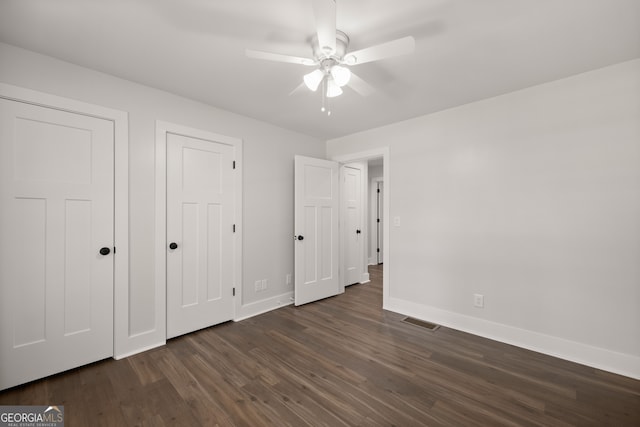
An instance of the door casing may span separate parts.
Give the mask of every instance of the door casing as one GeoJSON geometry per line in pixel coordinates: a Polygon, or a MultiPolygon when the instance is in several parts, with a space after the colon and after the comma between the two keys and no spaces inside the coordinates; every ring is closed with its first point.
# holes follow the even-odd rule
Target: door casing
{"type": "Polygon", "coordinates": [[[129,151],[128,142],[128,116],[126,112],[46,93],[4,83],[0,83],[0,97],[6,99],[60,110],[102,119],[113,122],[114,132],[114,245],[117,249],[117,254],[114,258],[114,318],[113,357],[117,359],[122,355],[128,353],[131,346],[128,330],[129,264],[129,208],[128,204],[129,196],[128,155],[129,151]]]}

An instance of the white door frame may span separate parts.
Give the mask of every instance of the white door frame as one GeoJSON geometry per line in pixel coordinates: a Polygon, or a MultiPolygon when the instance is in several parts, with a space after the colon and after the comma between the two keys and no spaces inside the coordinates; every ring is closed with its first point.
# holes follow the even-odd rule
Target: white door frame
{"type": "Polygon", "coordinates": [[[235,165],[234,188],[235,197],[234,212],[234,223],[236,227],[234,247],[233,285],[235,289],[234,310],[233,320],[241,312],[242,292],[242,185],[242,139],[217,134],[208,131],[157,120],[156,124],[155,167],[155,214],[155,279],[157,292],[156,307],[158,315],[158,327],[163,329],[161,336],[166,337],[166,264],[167,244],[166,227],[167,223],[166,210],[167,191],[166,186],[167,165],[166,150],[167,133],[171,133],[206,140],[210,140],[234,146],[235,150],[235,165]]]}
{"type": "MultiPolygon", "coordinates": [[[[385,191],[383,193],[383,205],[384,218],[390,218],[390,204],[390,171],[389,146],[366,151],[343,154],[330,157],[330,159],[342,164],[359,161],[365,161],[376,158],[383,157],[383,177],[385,191]]],[[[384,266],[383,271],[383,308],[385,308],[389,300],[391,283],[390,282],[389,243],[389,221],[383,221],[383,262],[384,266]]]]}
{"type": "Polygon", "coordinates": [[[116,251],[114,258],[114,343],[113,356],[116,358],[127,351],[129,335],[128,329],[129,321],[128,297],[129,293],[129,238],[128,223],[129,213],[128,202],[129,198],[128,155],[128,114],[125,112],[33,90],[7,84],[0,82],[0,97],[11,100],[60,110],[111,121],[114,127],[114,244],[116,251]]]}

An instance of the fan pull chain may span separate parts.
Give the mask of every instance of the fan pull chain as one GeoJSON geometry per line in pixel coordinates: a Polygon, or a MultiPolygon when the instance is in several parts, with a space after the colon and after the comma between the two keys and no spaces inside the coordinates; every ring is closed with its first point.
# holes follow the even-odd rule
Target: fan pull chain
{"type": "Polygon", "coordinates": [[[329,106],[329,101],[326,95],[327,93],[327,77],[325,77],[322,82],[322,103],[321,112],[326,112],[328,117],[332,114],[331,113],[329,106]]]}
{"type": "Polygon", "coordinates": [[[325,112],[326,110],[325,106],[326,102],[326,79],[325,77],[322,81],[322,103],[321,112],[325,112]]]}

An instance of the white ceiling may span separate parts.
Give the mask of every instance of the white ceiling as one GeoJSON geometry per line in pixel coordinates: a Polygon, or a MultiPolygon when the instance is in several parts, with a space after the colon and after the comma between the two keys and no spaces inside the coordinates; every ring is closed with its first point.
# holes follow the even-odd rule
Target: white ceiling
{"type": "Polygon", "coordinates": [[[244,57],[245,47],[311,58],[310,38],[315,31],[311,0],[0,0],[0,41],[31,50],[200,101],[204,103],[324,139],[336,137],[460,105],[627,60],[640,57],[640,0],[337,0],[337,27],[351,37],[351,51],[411,34],[416,38],[416,54],[355,66],[357,74],[378,89],[365,99],[349,89],[331,102],[332,115],[328,117],[320,112],[321,94],[302,91],[289,95],[309,69],[302,65],[268,62],[244,57]]]}

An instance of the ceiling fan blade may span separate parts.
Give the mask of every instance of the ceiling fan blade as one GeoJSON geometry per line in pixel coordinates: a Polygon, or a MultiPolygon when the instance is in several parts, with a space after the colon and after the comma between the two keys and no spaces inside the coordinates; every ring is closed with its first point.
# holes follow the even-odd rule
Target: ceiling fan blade
{"type": "Polygon", "coordinates": [[[309,91],[304,82],[303,82],[299,85],[289,93],[289,96],[295,95],[301,93],[309,91]]]}
{"type": "Polygon", "coordinates": [[[415,50],[415,40],[411,35],[403,38],[398,39],[349,53],[345,55],[344,62],[349,65],[357,65],[382,59],[411,53],[415,50]]]}
{"type": "Polygon", "coordinates": [[[313,0],[313,8],[316,24],[316,28],[319,46],[321,51],[328,55],[335,53],[336,49],[336,4],[335,0],[313,0]]]}
{"type": "Polygon", "coordinates": [[[375,88],[362,79],[352,72],[349,82],[347,84],[349,87],[362,96],[368,96],[374,92],[375,88]]]}
{"type": "Polygon", "coordinates": [[[245,52],[246,56],[251,58],[267,60],[281,62],[292,63],[302,65],[312,66],[316,64],[315,60],[312,59],[279,54],[275,53],[246,49],[245,52]]]}

